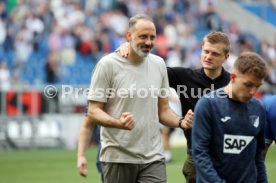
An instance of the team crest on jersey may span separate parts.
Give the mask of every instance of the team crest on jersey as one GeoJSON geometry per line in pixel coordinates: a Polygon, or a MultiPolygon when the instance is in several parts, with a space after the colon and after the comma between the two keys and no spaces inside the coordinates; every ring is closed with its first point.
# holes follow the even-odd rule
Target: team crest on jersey
{"type": "Polygon", "coordinates": [[[256,128],[259,126],[259,116],[255,115],[250,115],[249,118],[251,124],[256,128]]]}
{"type": "Polygon", "coordinates": [[[223,152],[229,154],[240,154],[248,145],[253,139],[255,137],[251,136],[235,135],[225,134],[224,137],[224,143],[223,152]]]}

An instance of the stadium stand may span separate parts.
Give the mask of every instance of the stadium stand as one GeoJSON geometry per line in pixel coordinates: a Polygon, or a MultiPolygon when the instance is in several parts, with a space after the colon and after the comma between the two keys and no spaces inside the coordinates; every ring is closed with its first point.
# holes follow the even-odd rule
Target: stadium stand
{"type": "Polygon", "coordinates": [[[247,10],[253,13],[263,19],[263,20],[268,22],[276,26],[276,18],[275,20],[276,14],[275,7],[271,6],[271,4],[269,3],[260,2],[258,3],[241,3],[241,6],[247,10]]]}

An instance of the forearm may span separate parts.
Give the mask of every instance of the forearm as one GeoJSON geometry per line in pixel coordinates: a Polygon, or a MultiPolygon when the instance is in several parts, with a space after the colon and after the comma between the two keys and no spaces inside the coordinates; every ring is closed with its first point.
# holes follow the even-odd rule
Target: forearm
{"type": "Polygon", "coordinates": [[[211,159],[209,154],[205,151],[200,152],[198,151],[193,150],[194,164],[195,162],[197,174],[199,174],[201,181],[208,182],[213,183],[211,182],[222,183],[226,183],[225,180],[220,177],[217,172],[216,169],[213,168],[214,166],[211,159]],[[195,151],[195,155],[194,153],[195,151]]]}
{"type": "Polygon", "coordinates": [[[192,127],[193,117],[193,113],[190,109],[185,116],[185,118],[183,118],[179,116],[169,107],[168,102],[168,98],[159,98],[158,103],[158,110],[159,120],[163,125],[174,128],[179,126],[180,125],[182,129],[188,129],[192,127]],[[181,125],[179,122],[180,122],[181,119],[181,125]]]}
{"type": "Polygon", "coordinates": [[[211,128],[209,124],[207,128],[201,124],[205,123],[205,122],[201,120],[199,121],[195,121],[193,128],[197,130],[192,130],[192,151],[194,162],[196,166],[196,170],[198,175],[200,175],[200,179],[205,181],[206,182],[212,182],[221,183],[225,181],[218,175],[217,171],[214,167],[213,161],[210,154],[211,130],[211,128]]]}
{"type": "Polygon", "coordinates": [[[132,130],[134,128],[135,124],[133,116],[130,112],[123,112],[119,118],[119,119],[114,118],[108,114],[103,110],[104,108],[105,103],[100,102],[90,101],[89,104],[88,113],[87,117],[88,115],[89,120],[94,122],[102,126],[110,128],[116,128],[128,130],[132,130]]]}
{"type": "Polygon", "coordinates": [[[181,117],[177,115],[174,111],[169,108],[168,108],[164,109],[165,110],[159,112],[159,120],[163,125],[174,128],[178,127],[179,121],[179,120],[181,117]]]}
{"type": "Polygon", "coordinates": [[[78,157],[83,156],[85,156],[85,151],[88,144],[91,138],[93,130],[95,126],[95,124],[91,124],[90,126],[86,124],[83,123],[81,126],[79,137],[78,144],[78,157]]]}
{"type": "Polygon", "coordinates": [[[101,109],[99,108],[95,108],[91,107],[88,111],[88,116],[90,121],[91,120],[98,124],[99,125],[106,127],[120,128],[119,123],[120,125],[120,120],[112,117],[105,112],[101,109]]]}

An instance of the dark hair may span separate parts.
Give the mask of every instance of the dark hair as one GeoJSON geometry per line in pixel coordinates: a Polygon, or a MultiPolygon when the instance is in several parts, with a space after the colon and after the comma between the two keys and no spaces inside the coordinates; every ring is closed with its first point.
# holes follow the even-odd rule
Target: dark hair
{"type": "Polygon", "coordinates": [[[261,79],[265,78],[267,73],[267,70],[265,62],[262,58],[261,56],[256,53],[252,52],[242,52],[238,57],[235,62],[234,67],[239,72],[243,74],[247,74],[248,73],[252,74],[257,77],[261,79]]]}
{"type": "Polygon", "coordinates": [[[206,42],[206,41],[212,43],[210,44],[215,44],[220,43],[224,44],[224,52],[226,55],[229,54],[230,50],[230,42],[228,37],[225,33],[218,31],[213,31],[209,33],[203,38],[202,45],[206,42]]]}

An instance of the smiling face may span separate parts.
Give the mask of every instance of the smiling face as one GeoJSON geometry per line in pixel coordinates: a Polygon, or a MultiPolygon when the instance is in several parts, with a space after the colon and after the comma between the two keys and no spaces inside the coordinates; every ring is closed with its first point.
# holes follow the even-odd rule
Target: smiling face
{"type": "Polygon", "coordinates": [[[127,38],[130,44],[131,49],[130,50],[130,56],[132,56],[137,59],[140,60],[147,56],[151,51],[154,46],[154,44],[156,36],[156,31],[154,23],[149,20],[143,19],[139,19],[132,28],[131,27],[129,31],[127,34],[127,38]]]}

